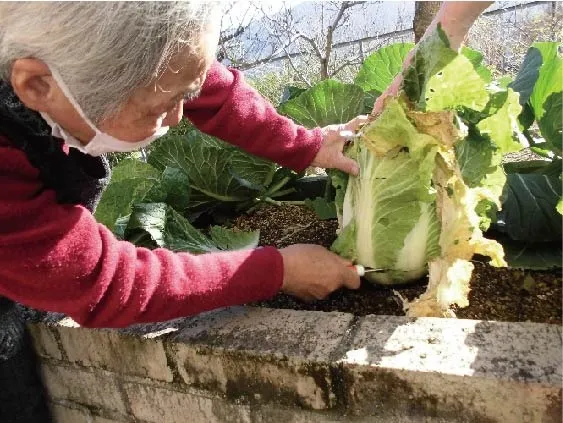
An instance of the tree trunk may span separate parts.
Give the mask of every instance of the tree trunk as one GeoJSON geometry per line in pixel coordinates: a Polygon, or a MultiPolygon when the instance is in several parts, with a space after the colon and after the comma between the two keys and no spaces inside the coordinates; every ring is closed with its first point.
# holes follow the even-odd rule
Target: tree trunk
{"type": "Polygon", "coordinates": [[[415,12],[413,22],[413,27],[415,35],[415,42],[417,43],[421,38],[432,21],[434,17],[440,8],[442,2],[436,1],[415,1],[415,12]]]}

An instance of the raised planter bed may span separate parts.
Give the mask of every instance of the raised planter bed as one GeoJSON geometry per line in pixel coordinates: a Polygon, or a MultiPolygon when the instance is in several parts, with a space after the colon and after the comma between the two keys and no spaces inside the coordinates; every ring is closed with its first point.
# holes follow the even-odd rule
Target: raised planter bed
{"type": "Polygon", "coordinates": [[[562,342],[560,325],[524,322],[518,323],[470,320],[368,315],[360,318],[348,313],[286,310],[249,307],[236,307],[155,325],[144,325],[121,330],[96,330],[77,327],[71,320],[53,317],[29,325],[41,363],[43,377],[50,396],[57,422],[227,422],[477,422],[482,423],[561,422],[562,342]]]}

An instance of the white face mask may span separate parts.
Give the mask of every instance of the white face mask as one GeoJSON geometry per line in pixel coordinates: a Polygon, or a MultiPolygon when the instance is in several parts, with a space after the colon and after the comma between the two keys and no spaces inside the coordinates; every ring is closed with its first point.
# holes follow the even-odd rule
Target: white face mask
{"type": "Polygon", "coordinates": [[[68,88],[57,71],[51,68],[51,72],[53,77],[67,98],[87,124],[94,130],[95,134],[91,141],[85,145],[67,132],[46,113],[40,113],[44,120],[48,123],[52,130],[52,135],[64,140],[66,144],[92,156],[97,156],[111,152],[130,152],[144,147],[148,145],[158,138],[166,134],[169,128],[168,126],[162,126],[157,130],[155,134],[140,141],[134,142],[123,141],[101,131],[86,117],[83,111],[76,101],[68,88]]]}

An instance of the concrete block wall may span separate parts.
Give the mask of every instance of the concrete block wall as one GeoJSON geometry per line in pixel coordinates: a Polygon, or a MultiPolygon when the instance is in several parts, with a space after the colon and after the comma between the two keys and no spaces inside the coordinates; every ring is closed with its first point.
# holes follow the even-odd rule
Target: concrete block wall
{"type": "Polygon", "coordinates": [[[561,330],[559,326],[528,323],[517,324],[446,319],[414,319],[386,316],[355,317],[349,314],[237,307],[203,314],[197,317],[119,330],[81,328],[69,319],[53,320],[29,325],[56,422],[81,423],[269,422],[411,422],[556,423],[561,421],[561,330]]]}

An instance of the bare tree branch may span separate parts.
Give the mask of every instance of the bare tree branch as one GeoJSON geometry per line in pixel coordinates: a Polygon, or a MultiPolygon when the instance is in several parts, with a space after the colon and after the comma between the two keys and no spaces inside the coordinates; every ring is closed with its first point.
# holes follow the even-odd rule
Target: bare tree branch
{"type": "Polygon", "coordinates": [[[298,38],[300,38],[306,41],[311,45],[316,56],[321,59],[323,58],[323,56],[316,42],[311,38],[299,33],[298,36],[298,38]]]}
{"type": "Polygon", "coordinates": [[[235,38],[243,34],[248,27],[248,25],[244,26],[240,26],[233,32],[229,34],[222,33],[219,40],[219,45],[222,45],[235,38]]]}
{"type": "Polygon", "coordinates": [[[348,67],[361,64],[362,62],[362,60],[360,58],[359,60],[349,61],[347,61],[343,63],[333,71],[330,73],[329,77],[334,77],[340,72],[347,67],[348,67]]]}
{"type": "Polygon", "coordinates": [[[329,77],[329,73],[328,70],[330,57],[333,47],[333,36],[334,32],[337,28],[345,12],[349,9],[358,4],[363,3],[358,1],[343,1],[341,6],[332,24],[328,26],[324,50],[325,50],[323,57],[320,57],[321,61],[321,79],[325,79],[329,77]]]}

